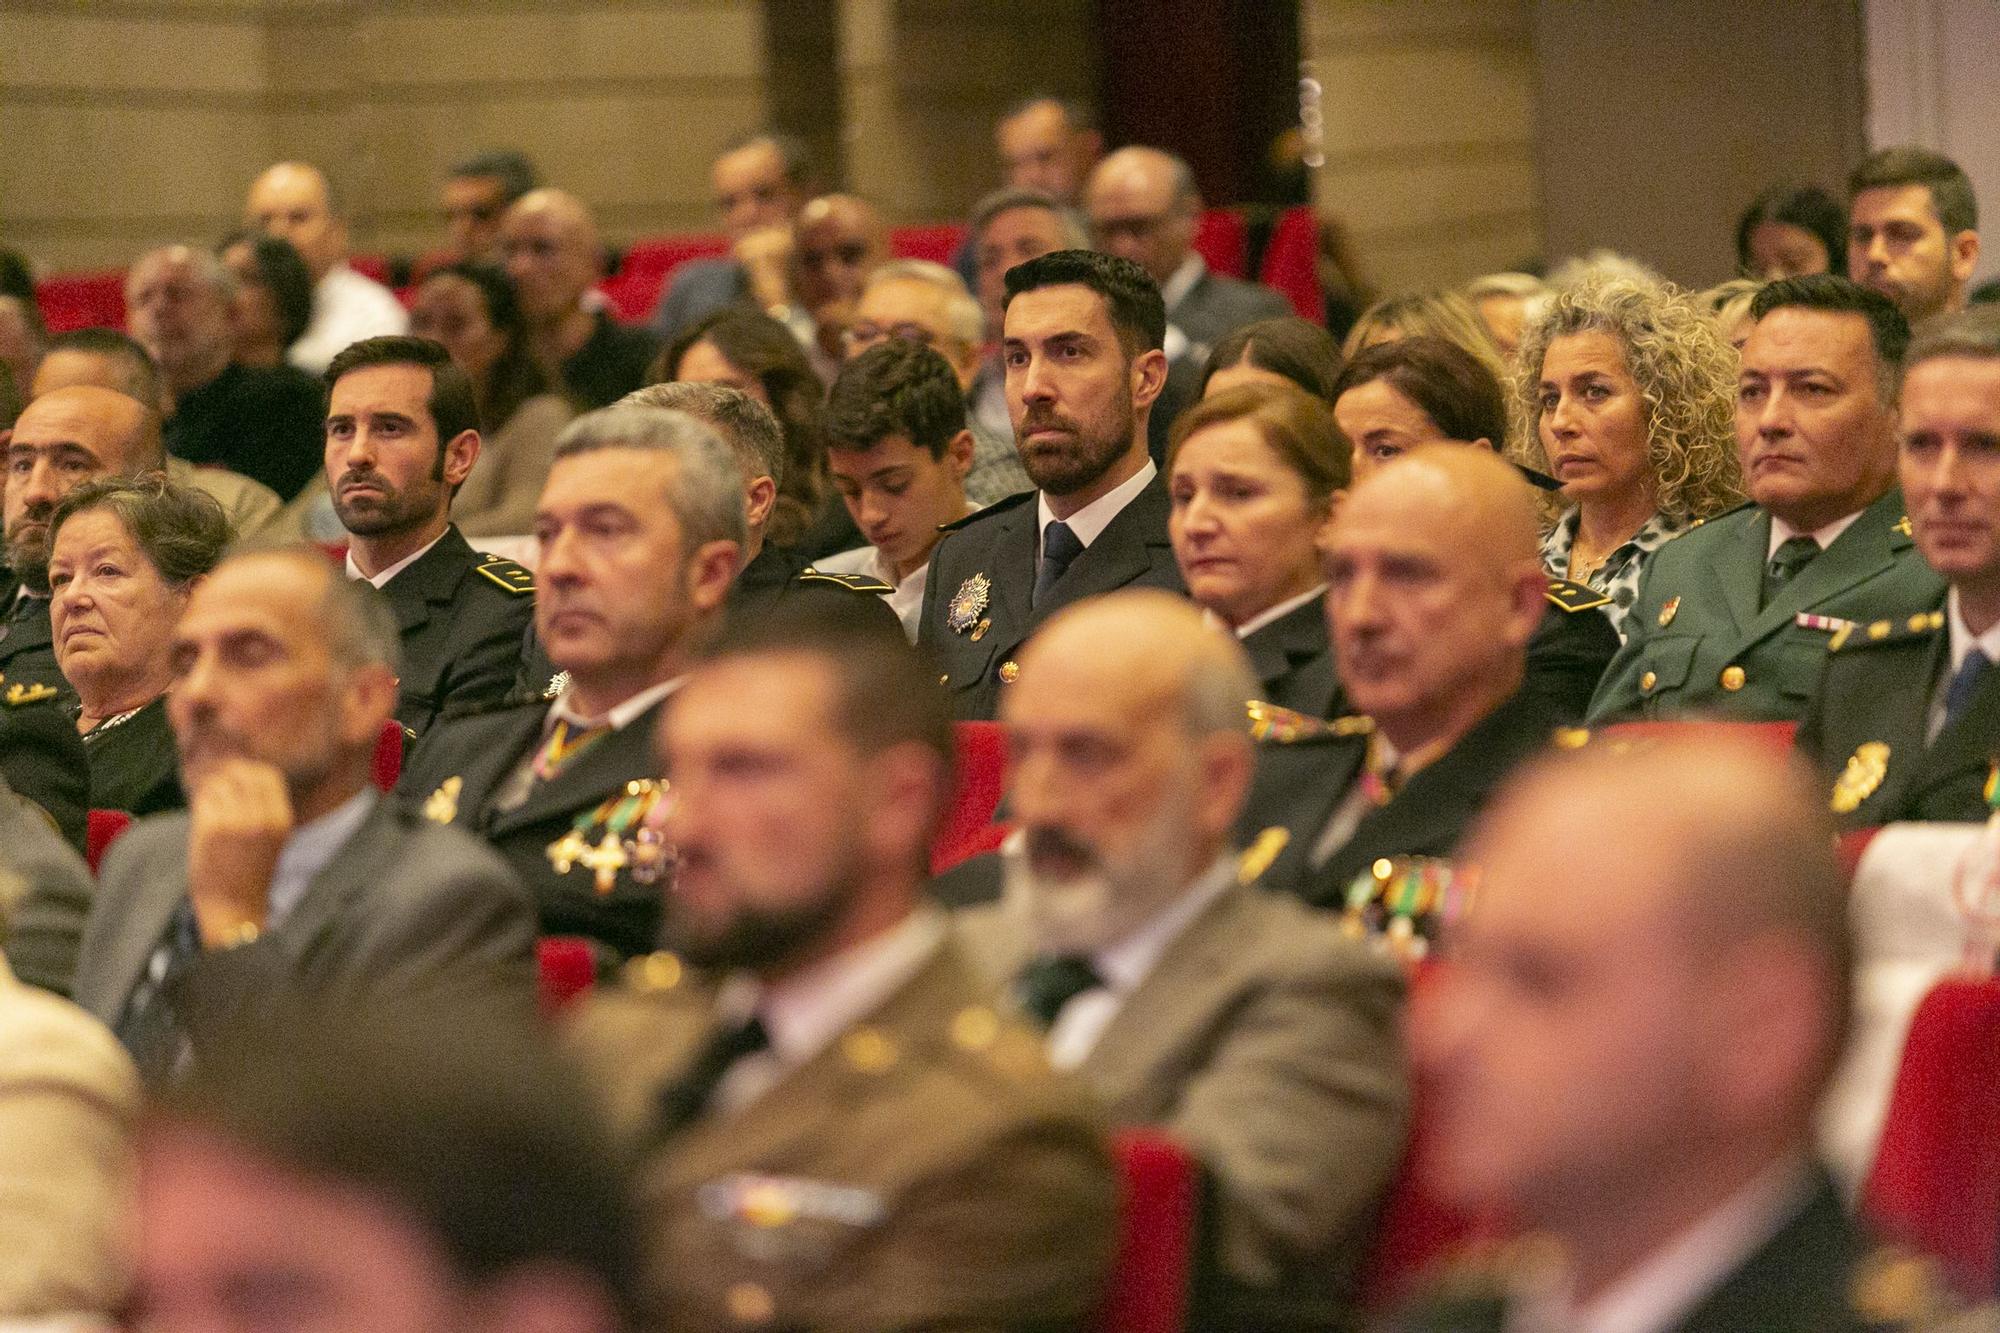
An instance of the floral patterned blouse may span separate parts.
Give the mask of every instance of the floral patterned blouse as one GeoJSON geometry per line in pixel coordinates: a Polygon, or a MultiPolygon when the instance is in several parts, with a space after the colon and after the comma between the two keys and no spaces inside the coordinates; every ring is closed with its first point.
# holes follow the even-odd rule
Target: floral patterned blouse
{"type": "MultiPolygon", "coordinates": [[[[1656,513],[1628,540],[1612,550],[1600,566],[1581,581],[1611,599],[1611,605],[1603,608],[1622,642],[1626,637],[1626,622],[1637,595],[1638,586],[1651,553],[1692,526],[1686,520],[1656,513]]],[[[1579,510],[1573,506],[1562,514],[1542,539],[1541,556],[1546,568],[1556,577],[1569,578],[1570,558],[1579,520],[1579,510]]]]}

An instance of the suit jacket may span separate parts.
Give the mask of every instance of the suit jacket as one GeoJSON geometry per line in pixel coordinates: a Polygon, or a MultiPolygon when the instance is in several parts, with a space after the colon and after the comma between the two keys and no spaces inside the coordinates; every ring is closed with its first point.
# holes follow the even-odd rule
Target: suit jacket
{"type": "Polygon", "coordinates": [[[6,958],[21,981],[63,995],[69,994],[78,951],[94,897],[95,882],[85,859],[53,830],[40,811],[0,784],[0,868],[21,880],[23,895],[0,911],[0,939],[4,939],[6,958]]]}
{"type": "Polygon", "coordinates": [[[1316,597],[1239,640],[1261,691],[1258,697],[1266,702],[1315,716],[1329,716],[1324,710],[1339,689],[1333,673],[1333,660],[1322,599],[1316,597]]]}
{"type": "Polygon", "coordinates": [[[420,736],[441,713],[498,701],[513,685],[524,634],[534,615],[533,574],[513,561],[475,551],[453,525],[422,557],[395,575],[381,591],[394,613],[400,629],[403,664],[398,686],[397,719],[411,732],[420,736]]]}
{"type": "Polygon", "coordinates": [[[727,305],[748,300],[750,294],[747,274],[735,260],[723,257],[690,259],[677,266],[652,315],[651,328],[663,343],[669,343],[710,313],[727,305]]]}
{"type": "Polygon", "coordinates": [[[660,706],[650,707],[626,726],[591,744],[551,779],[537,783],[520,805],[505,813],[494,808],[494,800],[515,769],[541,746],[548,703],[537,701],[441,722],[417,747],[399,782],[398,792],[441,822],[452,824],[491,845],[531,891],[541,933],[585,936],[624,957],[656,948],[664,885],[639,882],[630,866],[618,870],[609,893],[597,892],[591,869],[573,864],[567,874],[556,871],[547,850],[574,828],[591,825],[595,813],[623,795],[627,782],[660,776],[652,741],[660,706]]]}
{"type": "Polygon", "coordinates": [[[808,601],[835,607],[842,615],[901,628],[901,623],[881,597],[894,589],[877,579],[861,574],[830,573],[813,567],[795,551],[766,546],[740,572],[730,589],[726,612],[734,622],[776,613],[808,601]]]}
{"type": "Polygon", "coordinates": [[[122,1047],[104,1026],[67,1002],[18,982],[0,957],[0,1179],[7,1183],[0,1195],[0,1318],[38,1318],[70,1312],[110,1315],[126,1292],[124,1217],[132,1170],[131,1135],[141,1104],[138,1079],[122,1047]]]}
{"type": "Polygon", "coordinates": [[[1465,734],[1453,748],[1411,777],[1388,803],[1365,814],[1350,839],[1321,867],[1311,865],[1311,851],[1363,768],[1367,735],[1325,735],[1292,741],[1260,740],[1252,793],[1237,830],[1246,840],[1271,827],[1284,830],[1285,843],[1256,882],[1262,887],[1296,894],[1317,907],[1340,908],[1349,885],[1378,858],[1402,856],[1449,857],[1502,782],[1518,764],[1543,749],[1560,723],[1539,695],[1524,687],[1465,734]]]}
{"type": "MultiPolygon", "coordinates": [[[[433,827],[392,800],[378,797],[357,830],[326,864],[282,923],[249,945],[201,955],[170,997],[198,1059],[204,1044],[283,995],[301,993],[347,999],[439,990],[528,1011],[533,1002],[533,915],[518,881],[495,855],[462,833],[433,827]]],[[[73,991],[77,1002],[115,1028],[180,904],[188,897],[189,814],[178,812],[140,821],[118,840],[107,855],[81,949],[73,991]]]]}
{"type": "Polygon", "coordinates": [[[90,768],[91,809],[122,811],[137,817],[183,808],[187,805],[180,781],[177,745],[166,711],[166,696],[155,697],[126,721],[108,727],[101,723],[83,742],[90,768]]]}
{"type": "Polygon", "coordinates": [[[930,563],[918,641],[938,659],[955,720],[991,720],[997,713],[1000,689],[1015,673],[1014,657],[1035,628],[1064,606],[1128,586],[1150,586],[1185,592],[1167,533],[1168,496],[1163,473],[1152,479],[1069,566],[1040,606],[1031,607],[1039,545],[1037,491],[1012,497],[946,527],[930,563]],[[975,619],[989,622],[982,631],[975,622],[956,630],[950,623],[951,602],[964,590],[969,596],[979,578],[988,585],[984,606],[975,619]]]}
{"type": "Polygon", "coordinates": [[[1901,492],[1893,487],[1760,609],[1761,586],[1768,559],[1771,518],[1754,505],[1738,508],[1663,545],[1650,557],[1628,625],[1629,637],[1612,663],[1590,707],[1591,722],[1693,715],[1764,721],[1802,719],[1826,657],[1826,646],[1841,621],[1867,622],[1935,602],[1944,586],[1913,548],[1901,492]]]}
{"type": "Polygon", "coordinates": [[[1950,640],[1940,600],[1936,609],[1880,622],[1838,638],[1796,740],[1797,748],[1823,777],[1830,805],[1842,827],[1859,828],[1905,820],[1982,821],[1989,814],[1983,790],[2000,756],[2000,670],[1984,672],[1965,711],[1929,741],[1927,734],[1931,703],[1949,670],[1950,640]]]}
{"type": "Polygon", "coordinates": [[[1181,300],[1167,314],[1169,323],[1181,330],[1191,345],[1183,358],[1198,369],[1205,365],[1213,345],[1227,334],[1249,323],[1296,314],[1286,298],[1269,288],[1209,271],[1205,271],[1181,300]]]}
{"type": "MultiPolygon", "coordinates": [[[[1079,1069],[1116,1123],[1161,1126],[1196,1153],[1215,1183],[1220,1271],[1248,1293],[1337,1320],[1351,1301],[1357,1263],[1369,1247],[1378,1204],[1403,1156],[1409,1096],[1398,1029],[1404,977],[1399,966],[1350,939],[1330,919],[1295,902],[1233,883],[1183,927],[1122,1003],[1079,1069]]],[[[960,939],[1004,994],[1034,954],[1033,938],[1020,916],[995,903],[959,914],[960,939]]]]}
{"type": "MultiPolygon", "coordinates": [[[[1049,1072],[1034,1035],[998,1018],[986,1004],[987,988],[949,941],[877,1010],[744,1106],[700,1116],[665,1147],[647,1148],[638,1173],[646,1224],[654,1241],[653,1314],[664,1328],[713,1329],[734,1326],[751,1309],[776,1328],[828,1330],[1078,1329],[1099,1298],[1110,1261],[1116,1192],[1097,1117],[1074,1084],[1049,1072]]],[[[572,1035],[586,1068],[599,1077],[618,1128],[635,1145],[647,1145],[660,1091],[682,1073],[715,1022],[713,986],[668,967],[665,989],[608,994],[581,1005],[572,1035]]]]}

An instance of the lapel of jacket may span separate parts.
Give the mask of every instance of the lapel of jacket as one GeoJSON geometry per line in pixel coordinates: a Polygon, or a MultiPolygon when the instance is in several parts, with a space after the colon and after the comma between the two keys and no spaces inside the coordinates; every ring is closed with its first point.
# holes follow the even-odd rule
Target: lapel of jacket
{"type": "MultiPolygon", "coordinates": [[[[1895,557],[1891,527],[1905,511],[1901,490],[1894,488],[1867,507],[1845,531],[1780,590],[1768,605],[1751,620],[1741,642],[1746,645],[1790,626],[1797,614],[1833,598],[1891,566],[1895,557]]],[[[1769,519],[1765,517],[1765,538],[1768,545],[1769,519]]],[[[1761,586],[1761,564],[1757,584],[1761,586]]]]}
{"type": "Polygon", "coordinates": [[[50,602],[48,598],[34,599],[36,604],[34,611],[18,620],[6,622],[4,637],[0,637],[0,663],[22,653],[51,648],[53,637],[50,602]]]}
{"type": "Polygon", "coordinates": [[[1135,580],[1152,566],[1157,548],[1170,547],[1167,534],[1168,498],[1164,474],[1156,474],[1073,562],[1051,589],[1047,602],[1035,609],[1037,624],[1065,606],[1088,597],[1110,592],[1135,580]]]}
{"type": "Polygon", "coordinates": [[[304,961],[323,932],[343,915],[350,901],[377,885],[391,873],[405,834],[399,826],[398,808],[393,801],[376,796],[368,813],[347,841],[326,861],[274,936],[294,963],[304,961]]]}
{"type": "Polygon", "coordinates": [[[1747,635],[1759,614],[1759,600],[1770,530],[1770,517],[1762,509],[1747,510],[1711,560],[1700,562],[1701,575],[1711,588],[1701,603],[1721,607],[1728,617],[1730,631],[1737,636],[1747,635]]]}
{"type": "Polygon", "coordinates": [[[477,829],[489,800],[513,769],[539,740],[548,709],[546,705],[539,708],[520,708],[509,715],[504,726],[487,727],[476,717],[453,725],[448,729],[434,729],[420,744],[416,756],[437,780],[424,790],[401,788],[402,794],[421,804],[439,784],[456,775],[462,782],[454,823],[477,829]],[[435,736],[450,741],[457,752],[449,757],[464,767],[448,771],[433,759],[430,744],[435,736]],[[468,729],[464,744],[455,732],[460,725],[468,729]]]}
{"type": "MultiPolygon", "coordinates": [[[[1944,727],[1910,772],[1905,799],[1919,796],[1934,787],[1971,771],[1992,766],[2000,749],[2000,671],[1989,667],[1981,676],[1970,703],[1956,720],[1944,727]]],[[[1911,739],[1919,742],[1925,733],[1930,701],[1949,664],[1949,630],[1939,632],[1928,659],[1930,669],[1925,678],[1932,687],[1922,692],[1902,691],[1901,708],[1917,712],[1911,739]]]]}
{"type": "Polygon", "coordinates": [[[429,621],[434,606],[451,604],[455,599],[458,585],[474,555],[469,545],[454,525],[449,527],[429,551],[391,580],[382,590],[394,611],[403,637],[407,638],[429,621]]]}
{"type": "MultiPolygon", "coordinates": [[[[974,571],[985,574],[991,586],[992,613],[990,618],[1000,631],[994,649],[1010,652],[1025,640],[1034,623],[1032,595],[1036,575],[1039,500],[1032,498],[1015,505],[994,519],[995,528],[987,557],[992,565],[974,571]]],[[[947,599],[958,590],[944,590],[947,599]]]]}
{"type": "Polygon", "coordinates": [[[659,766],[652,747],[653,730],[661,705],[658,701],[624,726],[591,745],[551,779],[536,784],[519,807],[493,816],[488,832],[493,836],[602,802],[614,789],[639,776],[658,771],[659,766]]]}
{"type": "MultiPolygon", "coordinates": [[[[1308,776],[1301,772],[1296,801],[1281,808],[1281,826],[1287,831],[1287,841],[1256,883],[1264,889],[1301,893],[1312,876],[1311,851],[1361,772],[1368,748],[1363,737],[1317,743],[1313,752],[1321,765],[1308,776]]],[[[1246,829],[1252,838],[1263,830],[1246,829]]]]}
{"type": "Polygon", "coordinates": [[[1276,692],[1275,687],[1303,665],[1329,652],[1323,609],[1320,599],[1316,597],[1257,630],[1241,641],[1267,700],[1276,692]]]}
{"type": "Polygon", "coordinates": [[[189,897],[187,858],[189,825],[186,813],[164,816],[179,823],[177,836],[159,839],[162,856],[134,869],[135,889],[132,901],[122,906],[122,918],[110,948],[111,953],[99,974],[102,994],[87,994],[83,976],[79,976],[75,999],[114,1027],[156,948],[162,943],[169,922],[179,905],[189,897]]]}

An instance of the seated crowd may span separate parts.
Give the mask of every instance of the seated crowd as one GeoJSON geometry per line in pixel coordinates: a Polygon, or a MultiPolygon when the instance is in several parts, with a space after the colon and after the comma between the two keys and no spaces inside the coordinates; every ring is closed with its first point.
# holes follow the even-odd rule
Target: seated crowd
{"type": "Polygon", "coordinates": [[[238,236],[148,250],[127,273],[128,328],[43,333],[1,386],[7,592],[0,658],[0,1325],[188,1330],[1115,1329],[1133,1206],[1121,1165],[1141,1134],[1197,1176],[1189,1262],[1137,1280],[1182,1286],[1180,1326],[1205,1329],[1788,1330],[1995,1326],[1988,1289],[1951,1291],[1921,1257],[1877,1247],[1814,1134],[1850,1026],[1856,957],[1835,833],[1906,820],[1981,822],[2000,797],[2000,308],[1965,305],[1979,239],[1965,175],[1934,153],[1886,149],[1856,168],[1845,207],[1817,191],[1772,191],[1744,216],[1741,287],[1697,296],[1612,256],[1379,302],[1339,338],[1194,249],[1201,202],[1185,162],[1140,144],[1109,152],[1080,107],[1034,97],[996,127],[1005,186],[980,204],[953,264],[893,258],[873,203],[815,191],[803,149],[779,132],[730,143],[711,174],[730,255],[683,264],[644,323],[621,322],[599,287],[614,263],[588,206],[509,152],[465,161],[440,190],[451,239],[399,297],[350,264],[342,204],[322,171],[281,162],[250,185],[238,236]],[[1492,1244],[1385,1289],[1381,1253],[1410,1190],[1492,1244]],[[964,759],[998,743],[1007,757],[975,846],[940,842],[979,777],[964,759]],[[1794,753],[1698,725],[1621,740],[1631,721],[1785,723],[1794,753]],[[556,954],[585,961],[584,995],[547,989],[556,954]]]}

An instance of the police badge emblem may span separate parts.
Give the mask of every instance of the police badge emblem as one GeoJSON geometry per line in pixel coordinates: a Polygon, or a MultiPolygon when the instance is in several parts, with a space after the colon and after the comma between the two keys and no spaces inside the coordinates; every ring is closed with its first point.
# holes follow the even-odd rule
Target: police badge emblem
{"type": "Polygon", "coordinates": [[[955,633],[964,634],[973,629],[989,605],[991,589],[990,581],[982,572],[970,577],[963,582],[948,603],[946,623],[955,633]]]}

